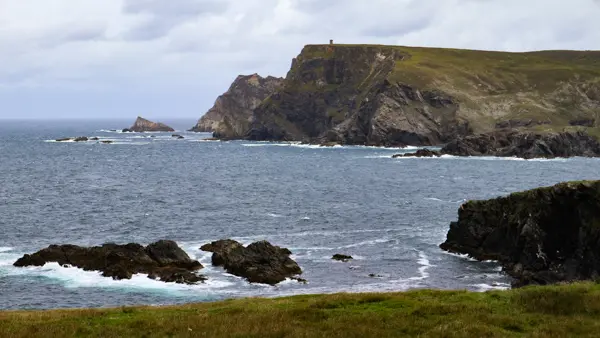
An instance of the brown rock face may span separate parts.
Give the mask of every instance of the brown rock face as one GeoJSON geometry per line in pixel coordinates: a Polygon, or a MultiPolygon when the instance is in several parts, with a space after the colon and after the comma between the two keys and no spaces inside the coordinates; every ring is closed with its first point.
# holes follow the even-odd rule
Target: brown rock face
{"type": "Polygon", "coordinates": [[[252,283],[258,283],[274,285],[288,278],[292,278],[297,275],[303,272],[296,262],[289,257],[291,253],[288,249],[272,245],[266,241],[256,242],[245,247],[237,241],[227,239],[214,242],[202,246],[200,250],[213,252],[212,260],[212,264],[216,266],[222,266],[230,273],[245,278],[252,283]]]}
{"type": "Polygon", "coordinates": [[[246,76],[242,75],[238,76],[227,91],[222,95],[218,97],[214,105],[198,122],[191,130],[198,132],[213,132],[216,137],[223,138],[240,138],[244,136],[249,126],[252,114],[255,108],[259,106],[262,102],[279,88],[283,82],[283,78],[277,78],[269,76],[264,78],[256,74],[246,76]]]}
{"type": "Polygon", "coordinates": [[[135,243],[123,245],[109,244],[93,247],[82,247],[74,245],[52,245],[33,254],[26,254],[15,262],[14,266],[20,267],[33,266],[42,266],[50,262],[55,262],[61,265],[69,265],[89,271],[101,271],[103,276],[115,279],[130,279],[133,274],[142,273],[148,274],[150,278],[168,282],[192,284],[205,280],[205,278],[196,274],[195,271],[201,269],[202,265],[198,261],[192,260],[174,241],[162,240],[144,247],[135,243]]]}
{"type": "Polygon", "coordinates": [[[128,128],[129,131],[134,132],[172,132],[176,130],[162,123],[158,122],[153,122],[138,116],[138,117],[132,127],[128,128]]]}
{"type": "Polygon", "coordinates": [[[362,144],[383,146],[432,145],[443,143],[455,135],[462,135],[469,132],[468,124],[456,116],[459,106],[458,100],[443,91],[434,89],[423,89],[392,77],[396,65],[411,57],[399,49],[383,46],[333,46],[307,46],[294,61],[282,88],[262,103],[255,111],[252,123],[246,137],[251,140],[306,141],[314,143],[335,142],[342,144],[362,144]]]}

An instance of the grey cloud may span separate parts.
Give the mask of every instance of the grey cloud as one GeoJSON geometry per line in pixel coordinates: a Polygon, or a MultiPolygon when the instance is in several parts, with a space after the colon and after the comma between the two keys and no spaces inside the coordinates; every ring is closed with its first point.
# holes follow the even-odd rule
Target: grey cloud
{"type": "Polygon", "coordinates": [[[225,1],[211,0],[180,0],[176,1],[162,0],[126,0],[123,7],[124,14],[142,14],[149,15],[145,22],[130,30],[123,35],[126,40],[138,41],[153,40],[166,36],[172,29],[189,21],[204,15],[218,15],[224,13],[227,9],[229,4],[225,1]]]}

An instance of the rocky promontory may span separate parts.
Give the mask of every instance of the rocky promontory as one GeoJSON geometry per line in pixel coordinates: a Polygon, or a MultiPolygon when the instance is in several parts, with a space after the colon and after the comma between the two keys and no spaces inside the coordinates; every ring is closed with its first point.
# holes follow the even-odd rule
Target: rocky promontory
{"type": "Polygon", "coordinates": [[[541,158],[571,157],[575,156],[584,157],[600,157],[600,141],[582,131],[553,133],[540,133],[509,131],[501,132],[497,132],[459,137],[445,145],[440,151],[425,149],[420,149],[413,153],[392,155],[393,158],[406,157],[440,157],[441,155],[515,157],[527,159],[541,158]]]}
{"type": "Polygon", "coordinates": [[[228,239],[213,242],[205,245],[200,248],[204,251],[213,252],[212,259],[212,264],[216,266],[223,266],[228,273],[245,278],[251,283],[257,283],[274,285],[285,280],[287,278],[293,278],[303,272],[296,262],[289,257],[291,253],[288,249],[275,246],[265,241],[256,242],[244,247],[241,243],[228,239]]]}
{"type": "Polygon", "coordinates": [[[72,266],[88,271],[101,271],[103,276],[118,280],[125,279],[131,279],[132,275],[140,273],[147,274],[150,279],[158,279],[164,282],[172,282],[186,284],[193,284],[206,280],[203,276],[198,275],[194,272],[204,267],[197,261],[191,259],[174,241],[162,240],[145,247],[139,244],[133,243],[122,245],[111,243],[93,247],[84,247],[73,245],[52,245],[35,253],[25,255],[14,263],[15,267],[42,266],[53,261],[63,266],[72,266]]]}
{"type": "Polygon", "coordinates": [[[582,131],[553,133],[538,133],[509,131],[507,132],[497,132],[459,137],[442,147],[441,153],[459,156],[484,156],[517,157],[528,159],[537,158],[571,157],[575,156],[588,157],[600,157],[600,144],[597,139],[582,131]]]}
{"type": "Polygon", "coordinates": [[[243,138],[248,129],[253,112],[263,101],[277,90],[283,84],[283,79],[269,76],[267,77],[262,77],[257,74],[250,75],[241,75],[236,78],[228,90],[216,99],[214,106],[205,114],[191,130],[197,132],[212,132],[216,137],[225,138],[243,138]]]}
{"type": "Polygon", "coordinates": [[[175,130],[165,124],[158,122],[153,122],[138,116],[134,124],[129,128],[123,130],[123,131],[136,132],[174,132],[175,130]]]}
{"type": "MultiPolygon", "coordinates": [[[[391,146],[440,146],[454,142],[472,142],[465,137],[513,132],[522,135],[537,135],[584,132],[591,136],[600,135],[600,127],[596,122],[600,104],[600,63],[600,51],[548,51],[517,53],[398,46],[329,44],[325,45],[307,45],[293,61],[284,81],[279,80],[269,93],[251,100],[253,104],[246,104],[248,97],[243,77],[221,98],[194,129],[201,131],[215,131],[215,137],[268,141],[296,141],[320,144],[391,146]]],[[[577,137],[574,142],[586,141],[577,137]]]]}
{"type": "Polygon", "coordinates": [[[582,280],[597,280],[600,276],[600,181],[578,181],[558,184],[554,186],[535,189],[485,201],[470,201],[462,205],[458,213],[458,221],[451,223],[447,239],[440,247],[453,253],[466,254],[478,260],[495,260],[501,263],[505,272],[515,278],[514,286],[521,286],[531,284],[546,284],[582,280]]]}

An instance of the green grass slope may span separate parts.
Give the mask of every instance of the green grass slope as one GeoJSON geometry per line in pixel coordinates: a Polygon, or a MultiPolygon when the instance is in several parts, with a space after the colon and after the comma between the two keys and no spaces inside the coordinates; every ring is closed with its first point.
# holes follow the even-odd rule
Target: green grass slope
{"type": "Polygon", "coordinates": [[[360,55],[361,51],[372,53],[374,49],[384,56],[395,55],[395,69],[386,77],[391,81],[407,84],[423,90],[440,90],[458,99],[460,103],[459,116],[469,121],[477,132],[491,131],[497,123],[512,119],[542,121],[548,122],[543,124],[534,124],[525,128],[537,131],[557,131],[575,129],[585,129],[591,134],[600,135],[600,51],[545,51],[520,53],[416,47],[365,45],[336,45],[309,45],[304,48],[299,58],[305,61],[313,59],[338,59],[353,49],[352,55],[360,55]],[[592,127],[570,126],[570,121],[583,118],[597,120],[592,127]]]}
{"type": "Polygon", "coordinates": [[[481,293],[461,291],[441,291],[421,290],[402,293],[366,294],[311,295],[274,299],[247,299],[159,308],[141,307],[88,310],[61,310],[42,312],[0,312],[0,336],[5,337],[206,337],[526,337],[597,337],[600,330],[600,286],[594,283],[529,288],[481,293]]]}

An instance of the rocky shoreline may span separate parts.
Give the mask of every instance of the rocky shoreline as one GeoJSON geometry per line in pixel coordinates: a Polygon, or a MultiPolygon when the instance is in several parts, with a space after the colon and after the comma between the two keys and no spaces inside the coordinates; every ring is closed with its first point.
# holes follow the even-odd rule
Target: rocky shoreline
{"type": "MultiPolygon", "coordinates": [[[[145,247],[136,243],[131,243],[122,245],[110,243],[92,247],[83,247],[75,245],[51,245],[32,254],[26,254],[14,263],[14,267],[43,266],[48,263],[57,263],[65,268],[74,267],[89,271],[100,271],[102,275],[116,280],[131,279],[134,274],[146,274],[148,278],[170,283],[195,284],[204,282],[207,278],[196,272],[204,268],[200,262],[194,260],[173,241],[161,240],[145,247]]],[[[291,253],[288,249],[275,246],[265,241],[253,243],[245,247],[238,242],[231,240],[221,240],[203,245],[201,250],[213,252],[212,265],[222,267],[231,274],[245,278],[251,283],[276,285],[288,278],[303,282],[307,281],[298,277],[303,272],[296,262],[289,257],[291,253]]]]}
{"type": "Polygon", "coordinates": [[[554,186],[535,189],[485,201],[470,201],[461,206],[458,213],[458,221],[451,223],[446,241],[440,245],[442,249],[453,253],[464,254],[481,261],[490,260],[498,261],[503,266],[503,271],[515,279],[513,286],[517,287],[532,284],[548,284],[586,280],[597,280],[600,276],[600,181],[563,182],[554,186]]]}

